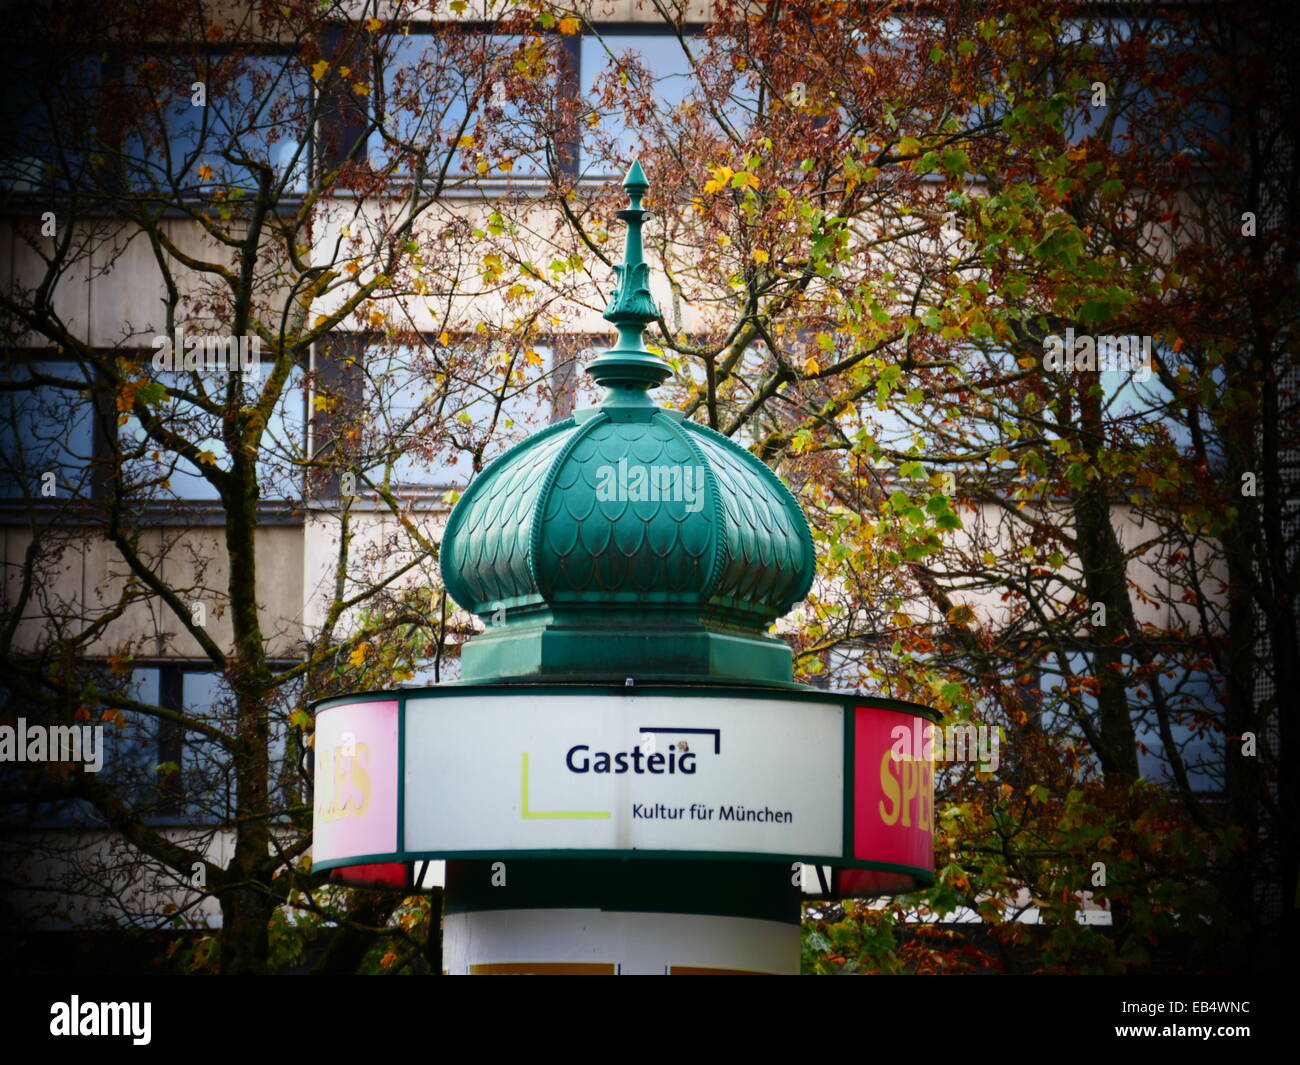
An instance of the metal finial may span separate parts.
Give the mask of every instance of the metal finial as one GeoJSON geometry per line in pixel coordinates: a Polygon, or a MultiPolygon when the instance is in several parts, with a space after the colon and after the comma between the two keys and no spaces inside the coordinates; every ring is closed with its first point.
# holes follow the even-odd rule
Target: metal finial
{"type": "Polygon", "coordinates": [[[615,266],[616,283],[603,316],[618,327],[618,343],[587,366],[588,375],[608,390],[604,405],[650,405],[646,391],[660,384],[671,375],[671,367],[657,356],[642,349],[644,326],[660,316],[649,287],[649,268],[643,257],[642,232],[643,219],[650,213],[640,207],[641,199],[650,186],[638,161],[634,161],[622,183],[631,200],[631,206],[617,213],[627,226],[623,264],[615,266]]]}

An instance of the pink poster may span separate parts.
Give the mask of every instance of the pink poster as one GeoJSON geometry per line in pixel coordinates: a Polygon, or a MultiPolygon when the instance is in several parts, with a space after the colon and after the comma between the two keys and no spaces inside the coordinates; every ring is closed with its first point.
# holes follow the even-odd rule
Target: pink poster
{"type": "Polygon", "coordinates": [[[391,853],[397,849],[398,770],[398,701],[388,700],[329,706],[316,716],[313,836],[313,864],[344,858],[391,853]]]}
{"type": "Polygon", "coordinates": [[[855,709],[854,857],[929,870],[933,869],[933,832],[934,790],[933,760],[912,757],[922,746],[911,741],[930,724],[925,718],[884,708],[858,704],[855,709]]]}

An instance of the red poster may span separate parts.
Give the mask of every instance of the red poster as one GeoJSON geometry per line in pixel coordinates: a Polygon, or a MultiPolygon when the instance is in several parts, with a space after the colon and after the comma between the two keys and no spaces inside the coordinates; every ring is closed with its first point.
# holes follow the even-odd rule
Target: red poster
{"type": "MultiPolygon", "coordinates": [[[[859,704],[855,709],[855,766],[853,839],[854,857],[932,871],[933,867],[934,772],[932,759],[925,758],[925,729],[932,726],[925,718],[880,707],[859,704]]],[[[864,872],[863,876],[876,883],[880,874],[864,872]]]]}

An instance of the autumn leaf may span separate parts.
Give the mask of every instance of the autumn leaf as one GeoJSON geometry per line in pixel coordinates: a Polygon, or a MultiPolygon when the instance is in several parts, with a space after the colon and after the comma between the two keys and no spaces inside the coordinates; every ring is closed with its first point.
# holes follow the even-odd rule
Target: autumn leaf
{"type": "Polygon", "coordinates": [[[722,166],[712,169],[712,179],[705,183],[703,190],[706,195],[721,191],[731,180],[734,174],[731,168],[726,166],[722,166]]]}
{"type": "Polygon", "coordinates": [[[954,626],[965,627],[972,623],[975,617],[973,608],[970,605],[954,605],[946,614],[947,621],[954,626]]]}

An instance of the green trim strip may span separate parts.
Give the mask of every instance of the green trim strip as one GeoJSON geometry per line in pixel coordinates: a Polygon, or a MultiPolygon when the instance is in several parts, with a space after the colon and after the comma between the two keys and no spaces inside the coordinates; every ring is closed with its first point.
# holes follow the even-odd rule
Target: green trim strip
{"type": "Polygon", "coordinates": [[[856,778],[855,769],[856,711],[854,706],[846,706],[844,712],[842,802],[843,800],[843,836],[842,845],[843,855],[847,857],[854,854],[855,835],[855,808],[856,778]]]}
{"type": "Polygon", "coordinates": [[[833,703],[848,706],[863,705],[923,717],[937,723],[943,717],[938,711],[920,704],[876,696],[804,688],[748,687],[744,685],[687,683],[681,685],[651,684],[628,687],[618,684],[583,683],[497,684],[449,682],[432,687],[376,690],[326,697],[309,704],[309,709],[315,713],[329,706],[399,698],[432,698],[480,694],[510,697],[552,694],[616,694],[620,696],[649,695],[686,698],[719,696],[817,703],[833,703]]]}
{"type": "Polygon", "coordinates": [[[683,851],[651,850],[558,850],[504,850],[492,851],[476,850],[403,852],[372,854],[333,859],[312,866],[313,872],[357,865],[430,860],[517,860],[527,859],[558,860],[580,859],[593,860],[673,860],[723,862],[737,861],[779,864],[798,862],[808,865],[826,865],[838,868],[849,868],[898,873],[914,876],[926,887],[935,883],[935,874],[929,870],[888,862],[844,858],[840,856],[818,856],[753,852],[683,851]]]}
{"type": "Polygon", "coordinates": [[[396,837],[398,846],[404,850],[406,846],[405,833],[405,802],[406,788],[405,773],[406,769],[405,746],[405,710],[406,694],[398,694],[398,701],[397,775],[397,832],[396,837]]]}

